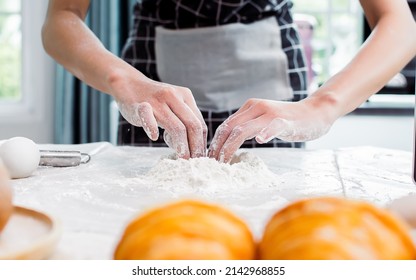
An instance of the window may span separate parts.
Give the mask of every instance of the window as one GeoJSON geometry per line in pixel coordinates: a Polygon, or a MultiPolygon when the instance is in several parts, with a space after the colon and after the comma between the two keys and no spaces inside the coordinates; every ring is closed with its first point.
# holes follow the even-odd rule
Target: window
{"type": "Polygon", "coordinates": [[[1,64],[0,73],[0,102],[11,101],[19,101],[21,97],[21,47],[22,43],[21,36],[21,1],[15,0],[0,0],[0,66],[1,64]]]}
{"type": "Polygon", "coordinates": [[[39,143],[51,143],[53,139],[53,103],[54,81],[54,65],[52,60],[44,51],[41,41],[41,29],[47,10],[48,0],[0,0],[0,140],[16,136],[25,136],[39,143]]]}
{"type": "Polygon", "coordinates": [[[326,81],[328,78],[337,72],[348,63],[357,51],[362,42],[363,13],[359,1],[339,0],[293,0],[294,5],[293,9],[295,21],[298,20],[304,21],[306,19],[314,27],[311,30],[312,35],[311,42],[312,54],[311,58],[312,62],[312,70],[314,82],[319,85],[326,81]]]}

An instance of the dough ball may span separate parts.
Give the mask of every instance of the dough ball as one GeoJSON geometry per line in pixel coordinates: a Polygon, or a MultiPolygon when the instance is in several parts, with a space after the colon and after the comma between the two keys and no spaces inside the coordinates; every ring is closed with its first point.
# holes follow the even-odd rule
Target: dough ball
{"type": "Polygon", "coordinates": [[[416,228],[416,194],[412,194],[395,200],[389,205],[388,206],[389,209],[394,212],[398,215],[402,217],[411,227],[416,228]]]}
{"type": "Polygon", "coordinates": [[[301,200],[291,204],[276,213],[267,224],[261,241],[259,245],[259,254],[261,259],[301,259],[305,260],[314,259],[318,260],[329,259],[347,260],[352,259],[416,259],[416,249],[410,234],[410,230],[404,222],[386,210],[361,201],[355,201],[339,198],[322,197],[317,198],[301,200]]]}
{"type": "Polygon", "coordinates": [[[255,243],[248,227],[244,222],[224,208],[198,201],[185,200],[157,208],[139,216],[128,225],[115,251],[114,259],[184,260],[197,259],[201,260],[224,259],[232,260],[239,259],[255,259],[255,243]]]}
{"type": "Polygon", "coordinates": [[[7,171],[0,160],[0,232],[3,230],[7,223],[12,213],[13,208],[12,203],[12,193],[11,189],[9,185],[9,176],[7,171]]]}
{"type": "Polygon", "coordinates": [[[10,175],[11,179],[24,178],[30,176],[37,168],[39,164],[40,158],[40,152],[38,146],[31,140],[27,138],[23,137],[15,137],[9,139],[0,146],[0,157],[8,170],[10,175]]]}

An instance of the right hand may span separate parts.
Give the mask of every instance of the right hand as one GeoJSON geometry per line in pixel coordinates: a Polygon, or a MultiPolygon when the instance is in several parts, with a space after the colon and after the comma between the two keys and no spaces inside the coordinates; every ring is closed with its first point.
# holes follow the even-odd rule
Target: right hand
{"type": "Polygon", "coordinates": [[[313,140],[318,138],[327,133],[331,126],[339,116],[339,109],[336,101],[330,92],[320,92],[322,93],[312,95],[307,98],[297,102],[292,102],[258,99],[250,99],[236,112],[221,124],[216,131],[209,148],[208,156],[222,162],[229,162],[233,155],[242,144],[246,140],[255,138],[258,143],[261,144],[268,142],[274,138],[278,138],[284,141],[291,142],[300,142],[313,140]]]}
{"type": "Polygon", "coordinates": [[[206,156],[207,128],[201,113],[197,107],[191,91],[187,88],[154,81],[147,78],[138,73],[137,77],[129,80],[124,77],[117,79],[113,84],[114,91],[113,95],[115,98],[122,116],[131,124],[143,128],[149,138],[154,141],[158,139],[159,135],[158,125],[165,130],[164,138],[169,147],[175,150],[178,157],[187,159],[197,157],[206,156]]]}

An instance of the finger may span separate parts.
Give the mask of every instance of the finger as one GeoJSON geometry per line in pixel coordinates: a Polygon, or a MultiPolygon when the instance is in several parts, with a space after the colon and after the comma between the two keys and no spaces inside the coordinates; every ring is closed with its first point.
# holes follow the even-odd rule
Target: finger
{"type": "Polygon", "coordinates": [[[219,153],[219,157],[216,159],[222,162],[229,162],[234,154],[240,147],[244,142],[246,140],[254,138],[260,131],[264,125],[265,121],[265,117],[258,117],[260,118],[253,119],[235,127],[229,135],[229,136],[224,143],[219,153]]]}
{"type": "Polygon", "coordinates": [[[164,130],[163,138],[165,142],[168,146],[170,148],[175,150],[173,144],[172,137],[168,134],[166,130],[164,130]]]}
{"type": "Polygon", "coordinates": [[[155,116],[154,118],[153,110],[150,104],[146,102],[144,102],[137,105],[137,114],[140,120],[141,125],[147,135],[152,141],[156,141],[159,137],[159,131],[157,123],[155,116]]]}
{"type": "Polygon", "coordinates": [[[254,110],[254,106],[248,106],[239,113],[238,111],[231,116],[220,125],[216,131],[210,145],[208,152],[208,157],[219,159],[219,154],[225,142],[228,138],[235,127],[241,124],[259,117],[262,113],[260,111],[254,110]]]}
{"type": "Polygon", "coordinates": [[[226,120],[219,126],[215,132],[213,139],[212,137],[211,143],[208,149],[208,157],[213,158],[218,158],[220,150],[228,137],[232,130],[232,128],[227,124],[226,120]]]}
{"type": "Polygon", "coordinates": [[[284,119],[276,118],[271,121],[267,126],[263,128],[255,138],[258,143],[263,144],[268,142],[277,137],[285,141],[287,141],[287,139],[290,135],[289,131],[284,119]]]}
{"type": "Polygon", "coordinates": [[[328,131],[330,126],[326,123],[321,122],[317,121],[313,123],[308,123],[300,121],[292,121],[280,118],[276,118],[259,133],[256,137],[256,141],[259,143],[265,143],[269,141],[274,138],[278,138],[284,141],[291,142],[297,142],[308,141],[313,140],[318,138],[324,134],[328,131]]]}
{"type": "Polygon", "coordinates": [[[150,104],[146,102],[140,103],[126,104],[119,102],[117,102],[119,110],[122,116],[131,124],[138,127],[142,127],[149,138],[154,141],[158,139],[159,135],[158,127],[156,119],[153,113],[153,110],[150,104]]]}
{"type": "Polygon", "coordinates": [[[254,99],[250,99],[252,100],[246,102],[232,115],[228,118],[230,122],[234,118],[238,116],[244,112],[248,110],[256,104],[258,103],[258,101],[254,99]]]}
{"type": "Polygon", "coordinates": [[[180,121],[184,125],[187,137],[187,142],[189,145],[190,157],[200,157],[204,155],[205,147],[205,143],[204,136],[203,127],[200,121],[189,107],[184,102],[177,102],[169,101],[168,104],[172,111],[180,121]]]}
{"type": "Polygon", "coordinates": [[[169,148],[173,149],[174,150],[176,154],[178,154],[177,151],[177,147],[175,147],[175,142],[166,130],[164,130],[163,139],[169,148]]]}
{"type": "Polygon", "coordinates": [[[185,102],[189,108],[194,114],[197,117],[201,124],[203,133],[203,142],[204,140],[203,147],[203,155],[201,156],[206,156],[207,150],[206,152],[207,146],[207,139],[208,131],[207,126],[201,112],[198,108],[193,98],[190,98],[190,101],[187,97],[185,100],[185,102]]]}
{"type": "Polygon", "coordinates": [[[157,114],[157,118],[159,121],[159,125],[165,129],[165,133],[167,134],[169,139],[167,145],[174,149],[178,157],[179,158],[190,159],[190,152],[187,137],[186,127],[181,121],[171,110],[168,105],[164,104],[157,114]]]}

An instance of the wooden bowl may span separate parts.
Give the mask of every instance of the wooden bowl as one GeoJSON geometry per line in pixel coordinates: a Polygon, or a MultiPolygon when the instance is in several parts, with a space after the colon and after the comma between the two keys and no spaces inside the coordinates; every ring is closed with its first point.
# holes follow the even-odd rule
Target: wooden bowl
{"type": "Polygon", "coordinates": [[[46,259],[53,253],[61,235],[62,229],[60,222],[56,218],[41,212],[27,208],[18,206],[14,206],[9,222],[0,237],[0,260],[31,260],[46,259]]]}

